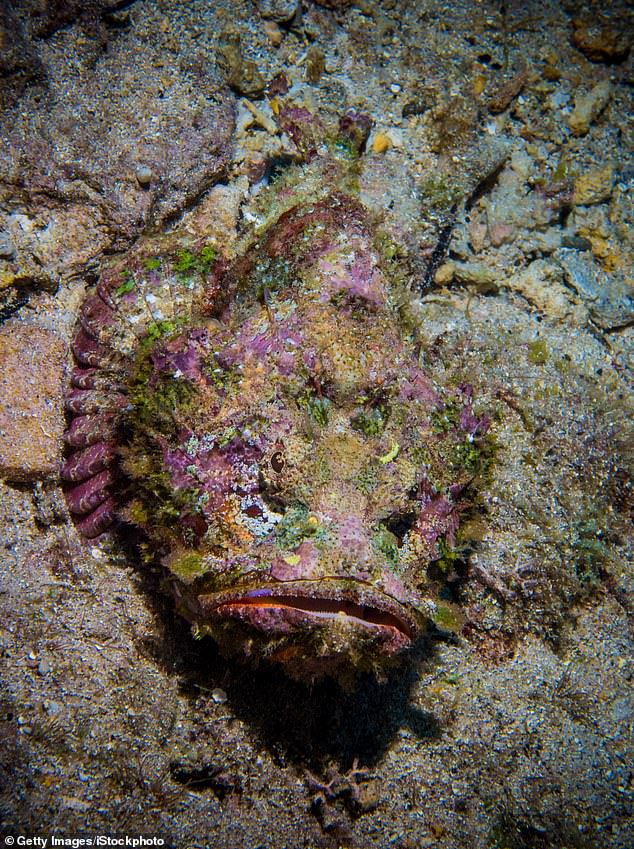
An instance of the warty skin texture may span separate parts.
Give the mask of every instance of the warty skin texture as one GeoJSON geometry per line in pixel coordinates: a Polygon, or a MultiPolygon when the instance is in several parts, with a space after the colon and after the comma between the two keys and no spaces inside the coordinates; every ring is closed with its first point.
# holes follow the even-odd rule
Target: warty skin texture
{"type": "Polygon", "coordinates": [[[160,256],[139,252],[103,273],[96,292],[85,301],[73,349],[78,363],[67,404],[73,417],[66,438],[72,450],[62,473],[69,482],[68,502],[83,536],[96,537],[116,519],[140,529],[153,558],[162,562],[179,611],[192,622],[195,636],[212,635],[225,653],[280,662],[292,676],[312,681],[328,673],[345,680],[356,670],[380,671],[414,644],[430,618],[447,619],[447,605],[440,604],[427,568],[454,544],[462,513],[469,507],[479,443],[488,421],[474,413],[470,387],[435,387],[418,362],[415,336],[404,317],[411,290],[384,250],[385,239],[376,218],[350,191],[350,164],[328,161],[313,167],[304,184],[288,182],[270,190],[270,207],[233,262],[224,262],[202,244],[185,251],[167,246],[160,256]]]}

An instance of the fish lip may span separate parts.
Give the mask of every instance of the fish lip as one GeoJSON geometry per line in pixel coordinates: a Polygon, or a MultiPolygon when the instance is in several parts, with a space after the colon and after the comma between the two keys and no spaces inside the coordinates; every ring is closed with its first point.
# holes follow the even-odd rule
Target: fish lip
{"type": "Polygon", "coordinates": [[[302,613],[310,620],[328,619],[342,614],[352,623],[370,629],[389,629],[398,633],[400,639],[412,644],[422,631],[421,617],[413,610],[386,593],[363,581],[356,579],[329,579],[319,578],[252,585],[242,590],[204,595],[198,598],[205,615],[220,619],[233,618],[238,610],[248,613],[249,608],[256,610],[263,607],[285,609],[302,613]]]}

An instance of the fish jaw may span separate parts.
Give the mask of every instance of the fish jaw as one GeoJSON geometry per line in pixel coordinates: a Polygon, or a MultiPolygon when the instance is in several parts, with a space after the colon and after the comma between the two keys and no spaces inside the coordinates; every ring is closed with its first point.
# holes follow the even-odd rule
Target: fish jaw
{"type": "Polygon", "coordinates": [[[261,655],[281,664],[291,677],[313,681],[351,668],[376,672],[404,655],[424,632],[424,617],[416,610],[363,581],[350,579],[332,579],[285,581],[255,585],[236,591],[198,595],[196,610],[189,609],[189,617],[195,620],[195,633],[212,635],[223,650],[248,657],[261,655]],[[264,642],[268,649],[262,651],[264,642]]]}

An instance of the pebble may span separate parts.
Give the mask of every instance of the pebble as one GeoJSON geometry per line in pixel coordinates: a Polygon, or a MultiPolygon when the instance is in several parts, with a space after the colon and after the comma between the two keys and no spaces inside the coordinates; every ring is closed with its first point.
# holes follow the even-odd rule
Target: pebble
{"type": "Polygon", "coordinates": [[[278,47],[280,46],[283,40],[283,32],[275,21],[266,21],[264,25],[264,30],[267,37],[273,46],[278,47]]]}
{"type": "Polygon", "coordinates": [[[135,176],[140,186],[145,187],[149,186],[152,181],[153,174],[151,168],[147,166],[141,165],[136,168],[135,172],[135,176]]]}
{"type": "Polygon", "coordinates": [[[590,126],[604,110],[610,100],[612,92],[612,87],[609,80],[603,80],[587,92],[578,93],[575,97],[574,108],[569,118],[568,123],[574,135],[579,136],[585,135],[588,131],[590,126]]]}
{"type": "Polygon", "coordinates": [[[223,689],[219,688],[213,688],[211,695],[213,701],[218,704],[224,704],[227,700],[227,693],[223,689]]]}
{"type": "Polygon", "coordinates": [[[522,64],[522,67],[509,79],[500,86],[494,93],[489,100],[489,109],[494,115],[504,111],[520,93],[527,81],[528,77],[528,72],[526,66],[522,64]]]}
{"type": "Polygon", "coordinates": [[[450,261],[442,264],[436,271],[434,275],[434,282],[440,286],[444,286],[450,283],[454,278],[456,269],[454,263],[450,261]]]}
{"type": "Polygon", "coordinates": [[[498,285],[496,272],[483,263],[475,262],[453,262],[449,261],[441,265],[436,272],[434,280],[437,285],[446,285],[454,281],[466,285],[475,286],[478,291],[483,292],[496,290],[498,285]]]}
{"type": "Polygon", "coordinates": [[[38,671],[40,675],[47,675],[51,670],[51,665],[49,659],[44,658],[38,662],[38,671]]]}
{"type": "Polygon", "coordinates": [[[592,245],[589,239],[580,236],[574,235],[564,235],[561,239],[561,247],[570,249],[586,251],[591,249],[592,245]]]}
{"type": "Polygon", "coordinates": [[[9,260],[13,258],[15,254],[15,249],[9,233],[2,231],[0,234],[0,258],[3,259],[9,260]]]}
{"type": "Polygon", "coordinates": [[[64,422],[62,404],[64,369],[67,357],[67,347],[58,336],[50,331],[36,327],[5,324],[0,331],[0,455],[0,476],[7,480],[19,482],[57,477],[60,463],[64,422]]]}

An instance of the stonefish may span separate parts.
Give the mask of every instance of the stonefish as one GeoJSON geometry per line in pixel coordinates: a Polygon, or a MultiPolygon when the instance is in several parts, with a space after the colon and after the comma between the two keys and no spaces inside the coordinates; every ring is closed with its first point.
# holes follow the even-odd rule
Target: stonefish
{"type": "Polygon", "coordinates": [[[138,529],[145,555],[162,564],[179,612],[191,622],[196,636],[211,635],[225,653],[278,661],[295,677],[313,680],[326,674],[345,677],[355,670],[380,670],[414,643],[430,619],[440,623],[451,616],[430,570],[451,552],[462,514],[470,503],[485,419],[474,415],[470,386],[436,386],[420,365],[416,335],[407,307],[415,292],[396,258],[400,249],[382,227],[380,215],[361,204],[355,184],[356,151],[335,146],[330,156],[291,167],[257,198],[258,211],[231,262],[201,241],[186,247],[173,236],[142,246],[108,266],[83,306],[72,349],[77,362],[67,400],[70,422],[66,436],[69,452],[63,468],[69,506],[82,536],[94,539],[115,524],[138,529]]]}

